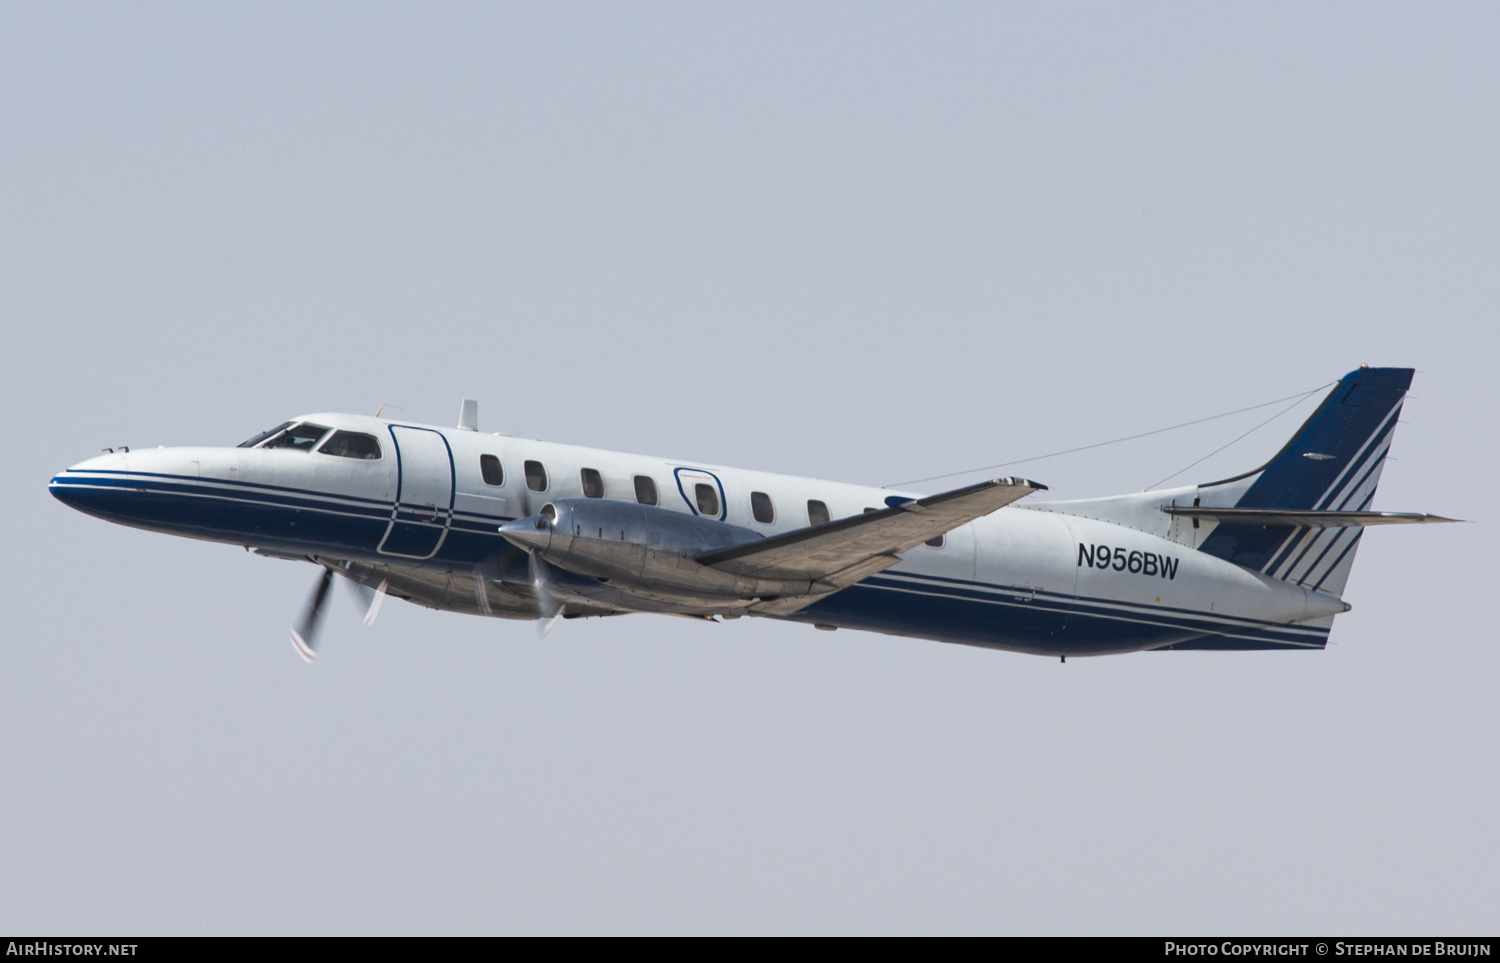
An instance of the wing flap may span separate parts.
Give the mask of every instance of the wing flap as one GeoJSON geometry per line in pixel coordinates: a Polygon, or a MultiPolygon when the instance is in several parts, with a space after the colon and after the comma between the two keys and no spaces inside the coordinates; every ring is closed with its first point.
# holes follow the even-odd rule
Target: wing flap
{"type": "Polygon", "coordinates": [[[747,608],[748,614],[782,616],[789,615],[824,597],[856,583],[867,577],[901,562],[899,556],[882,554],[861,561],[812,584],[807,594],[767,599],[754,603],[747,608]]]}

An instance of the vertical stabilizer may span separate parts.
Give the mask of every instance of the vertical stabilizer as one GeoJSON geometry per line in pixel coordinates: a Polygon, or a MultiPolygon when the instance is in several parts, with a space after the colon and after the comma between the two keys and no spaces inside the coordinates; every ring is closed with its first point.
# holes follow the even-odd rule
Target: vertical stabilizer
{"type": "MultiPolygon", "coordinates": [[[[1362,367],[1343,377],[1280,453],[1258,471],[1198,487],[1207,501],[1220,486],[1243,489],[1235,508],[1341,511],[1364,511],[1370,508],[1414,369],[1362,367]]],[[[1274,577],[1335,595],[1342,594],[1363,529],[1359,527],[1314,528],[1222,522],[1205,538],[1199,550],[1274,577]]]]}

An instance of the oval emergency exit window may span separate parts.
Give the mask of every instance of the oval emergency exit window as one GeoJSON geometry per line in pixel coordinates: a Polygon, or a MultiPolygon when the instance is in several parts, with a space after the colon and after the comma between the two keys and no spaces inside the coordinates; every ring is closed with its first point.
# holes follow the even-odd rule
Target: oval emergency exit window
{"type": "Polygon", "coordinates": [[[695,484],[695,498],[697,507],[700,513],[705,516],[717,517],[720,512],[719,498],[715,486],[701,482],[695,484]]]}
{"type": "Polygon", "coordinates": [[[725,501],[723,487],[716,475],[704,469],[680,467],[673,469],[678,491],[685,505],[698,516],[723,520],[725,513],[725,501]]]}

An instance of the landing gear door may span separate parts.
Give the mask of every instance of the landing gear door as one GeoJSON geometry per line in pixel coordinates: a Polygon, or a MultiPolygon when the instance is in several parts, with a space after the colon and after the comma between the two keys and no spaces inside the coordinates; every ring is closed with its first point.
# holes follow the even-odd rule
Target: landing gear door
{"type": "Polygon", "coordinates": [[[443,435],[434,430],[392,425],[390,429],[397,455],[399,479],[391,523],[377,551],[383,554],[422,559],[433,557],[443,542],[451,520],[454,492],[454,470],[451,451],[443,435]]]}

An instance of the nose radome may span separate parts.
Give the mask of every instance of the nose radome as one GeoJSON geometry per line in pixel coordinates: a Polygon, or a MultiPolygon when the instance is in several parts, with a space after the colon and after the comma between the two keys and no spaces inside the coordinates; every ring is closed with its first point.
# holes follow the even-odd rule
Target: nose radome
{"type": "Polygon", "coordinates": [[[95,456],[72,466],[56,474],[49,482],[49,491],[55,498],[71,507],[86,511],[92,496],[99,494],[94,483],[100,473],[127,471],[126,455],[122,453],[108,453],[95,456]]]}

